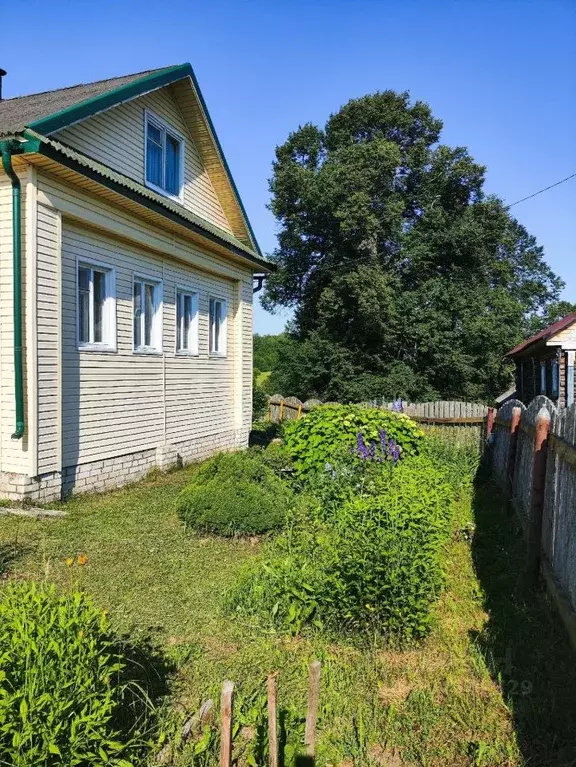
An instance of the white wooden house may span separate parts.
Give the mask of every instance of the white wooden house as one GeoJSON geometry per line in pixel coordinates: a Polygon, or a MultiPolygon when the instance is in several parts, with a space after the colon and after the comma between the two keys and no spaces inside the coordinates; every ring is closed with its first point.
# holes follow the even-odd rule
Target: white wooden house
{"type": "Polygon", "coordinates": [[[154,466],[166,467],[204,457],[217,450],[246,446],[251,421],[253,276],[270,270],[258,247],[190,64],[185,64],[0,102],[0,487],[0,498],[49,500],[74,492],[105,489],[139,478],[154,466]]]}

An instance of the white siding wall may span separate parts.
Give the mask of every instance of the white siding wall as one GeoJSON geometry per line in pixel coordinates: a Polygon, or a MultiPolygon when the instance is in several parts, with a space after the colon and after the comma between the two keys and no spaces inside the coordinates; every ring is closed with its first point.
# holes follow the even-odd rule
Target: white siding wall
{"type": "Polygon", "coordinates": [[[211,445],[219,434],[249,428],[251,413],[252,294],[250,271],[200,249],[186,241],[153,229],[127,214],[39,173],[38,238],[38,333],[40,382],[39,399],[39,465],[47,471],[157,447],[164,444],[206,439],[211,445]],[[115,269],[117,306],[117,353],[78,351],[76,335],[76,258],[106,263],[115,269]],[[156,356],[134,353],[132,338],[132,280],[135,272],[163,280],[163,353],[156,356]],[[199,357],[186,357],[175,354],[175,287],[187,287],[199,293],[199,357]],[[228,301],[227,358],[211,358],[208,352],[208,297],[222,297],[228,301]],[[55,325],[58,314],[58,291],[55,266],[58,262],[58,210],[62,210],[61,297],[62,343],[59,353],[55,325]],[[57,354],[62,353],[61,467],[57,467],[58,451],[53,438],[60,429],[57,418],[57,354]],[[71,204],[76,214],[79,205],[101,216],[102,228],[90,228],[67,213],[71,204]],[[145,247],[138,242],[157,242],[157,248],[145,247]],[[184,262],[195,257],[203,268],[184,262]]]}
{"type": "Polygon", "coordinates": [[[184,207],[225,230],[231,233],[230,225],[223,211],[209,176],[204,167],[198,150],[187,128],[179,108],[170,90],[166,87],[109,110],[56,133],[56,138],[133,179],[140,183],[145,184],[144,160],[145,156],[144,109],[151,110],[185,137],[184,198],[184,207]]]}
{"type": "MultiPolygon", "coordinates": [[[[29,429],[21,440],[10,439],[15,427],[13,316],[13,274],[12,261],[13,257],[12,210],[12,185],[7,176],[0,172],[0,472],[28,473],[30,466],[29,429]]],[[[25,289],[27,276],[26,261],[26,171],[22,172],[18,171],[22,187],[22,221],[23,293],[23,316],[26,317],[27,306],[25,289]]],[[[28,369],[26,350],[28,338],[26,323],[24,321],[24,373],[26,382],[28,369]]],[[[28,394],[25,387],[25,419],[28,414],[28,394]]]]}
{"type": "Polygon", "coordinates": [[[62,465],[60,452],[59,439],[61,425],[60,416],[61,403],[59,394],[61,369],[59,364],[60,344],[60,271],[61,221],[59,213],[51,207],[39,204],[37,210],[37,343],[39,387],[38,385],[38,474],[60,470],[62,465]]]}

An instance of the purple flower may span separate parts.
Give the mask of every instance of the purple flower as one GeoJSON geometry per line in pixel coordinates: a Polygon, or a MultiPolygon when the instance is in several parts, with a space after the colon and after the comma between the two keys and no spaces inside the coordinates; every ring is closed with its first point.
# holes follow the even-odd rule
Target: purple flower
{"type": "Polygon", "coordinates": [[[359,432],[357,436],[357,452],[360,458],[367,459],[369,455],[367,446],[366,446],[362,432],[359,432]]]}
{"type": "Polygon", "coordinates": [[[384,456],[387,454],[387,449],[388,445],[387,440],[387,435],[385,430],[381,429],[379,432],[380,444],[382,452],[384,456]]]}
{"type": "Polygon", "coordinates": [[[397,412],[403,412],[403,402],[402,398],[397,398],[392,405],[392,406],[391,410],[397,412]]]}
{"type": "Polygon", "coordinates": [[[372,460],[374,460],[376,456],[376,442],[373,440],[371,440],[368,452],[368,457],[372,460]]]}

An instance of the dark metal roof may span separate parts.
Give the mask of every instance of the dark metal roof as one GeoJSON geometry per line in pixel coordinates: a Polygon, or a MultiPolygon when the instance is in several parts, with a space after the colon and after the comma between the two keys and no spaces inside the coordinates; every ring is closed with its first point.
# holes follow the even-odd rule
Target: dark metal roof
{"type": "Polygon", "coordinates": [[[0,102],[0,136],[13,135],[22,131],[30,124],[75,105],[113,90],[127,85],[149,75],[172,69],[168,67],[98,81],[86,84],[81,84],[50,91],[7,99],[0,102]]]}
{"type": "Polygon", "coordinates": [[[508,352],[507,352],[505,356],[513,356],[525,350],[529,347],[537,343],[548,339],[576,322],[576,312],[573,312],[556,322],[548,326],[533,336],[518,345],[508,352]]]}

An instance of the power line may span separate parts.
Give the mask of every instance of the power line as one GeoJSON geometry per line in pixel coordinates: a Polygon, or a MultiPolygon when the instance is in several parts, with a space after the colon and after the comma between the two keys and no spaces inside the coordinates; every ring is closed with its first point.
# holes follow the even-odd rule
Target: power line
{"type": "Polygon", "coordinates": [[[507,206],[508,209],[520,203],[528,200],[565,182],[575,177],[576,177],[576,173],[574,173],[569,176],[550,185],[532,194],[518,200],[511,204],[507,206]]]}
{"type": "MultiPolygon", "coordinates": [[[[537,196],[550,189],[562,184],[575,177],[576,177],[576,172],[534,193],[518,200],[507,206],[506,209],[509,209],[514,206],[537,196]]],[[[328,268],[335,269],[343,263],[353,263],[358,264],[358,258],[344,258],[336,264],[332,264],[320,263],[311,267],[315,272],[324,268],[328,268]]],[[[307,270],[302,272],[292,273],[288,276],[295,277],[300,277],[310,275],[310,269],[307,270]]]]}

